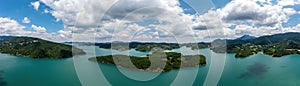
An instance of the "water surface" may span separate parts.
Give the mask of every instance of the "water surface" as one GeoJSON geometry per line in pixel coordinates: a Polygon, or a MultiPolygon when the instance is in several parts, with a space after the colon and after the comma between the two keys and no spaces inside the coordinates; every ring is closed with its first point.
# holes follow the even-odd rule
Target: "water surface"
{"type": "MultiPolygon", "coordinates": [[[[164,73],[153,79],[148,81],[139,81],[123,75],[114,65],[91,62],[87,60],[90,57],[95,56],[110,55],[111,53],[110,49],[102,49],[91,46],[86,47],[80,47],[89,53],[86,55],[72,58],[56,60],[50,59],[35,59],[13,56],[5,54],[0,54],[0,86],[70,86],[93,85],[97,84],[107,83],[118,86],[131,85],[143,85],[147,86],[160,85],[169,85],[172,83],[183,83],[194,80],[188,76],[196,76],[189,73],[197,68],[198,72],[195,81],[192,85],[199,86],[203,85],[208,73],[211,58],[220,58],[218,57],[211,57],[212,53],[209,49],[201,49],[200,53],[206,56],[208,64],[204,66],[180,69],[183,75],[178,77],[183,80],[174,82],[179,70],[174,70],[164,73]],[[96,66],[100,69],[95,69],[96,66]]],[[[222,54],[226,56],[226,62],[225,67],[218,85],[223,86],[293,86],[300,86],[300,55],[292,55],[276,58],[259,53],[243,59],[234,58],[234,54],[222,54]]],[[[125,69],[121,69],[121,70],[134,75],[134,77],[143,78],[153,75],[155,73],[137,71],[125,69]]],[[[187,48],[178,49],[170,50],[173,52],[181,52],[187,55],[196,54],[200,52],[187,48]]],[[[136,56],[144,56],[149,53],[139,52],[131,49],[128,54],[136,56]]],[[[126,54],[126,51],[120,51],[120,54],[126,54]]]]}

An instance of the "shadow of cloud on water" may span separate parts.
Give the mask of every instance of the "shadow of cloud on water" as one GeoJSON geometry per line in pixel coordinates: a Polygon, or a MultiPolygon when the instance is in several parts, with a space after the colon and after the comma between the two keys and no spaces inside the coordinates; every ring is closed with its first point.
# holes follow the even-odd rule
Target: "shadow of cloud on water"
{"type": "Polygon", "coordinates": [[[281,68],[287,68],[287,66],[283,65],[281,66],[279,67],[281,68]]]}
{"type": "Polygon", "coordinates": [[[247,72],[245,72],[239,75],[241,76],[237,77],[240,79],[248,79],[255,78],[264,74],[268,71],[269,67],[267,67],[267,65],[260,63],[256,62],[252,65],[249,65],[247,69],[247,72]]]}
{"type": "Polygon", "coordinates": [[[7,84],[8,83],[4,81],[4,79],[3,75],[4,71],[0,70],[0,86],[6,86],[7,84]]]}

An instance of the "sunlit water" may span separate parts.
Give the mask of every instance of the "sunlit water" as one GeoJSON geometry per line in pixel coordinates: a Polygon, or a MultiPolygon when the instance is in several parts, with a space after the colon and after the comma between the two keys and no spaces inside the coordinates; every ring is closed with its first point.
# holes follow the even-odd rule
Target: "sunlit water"
{"type": "MultiPolygon", "coordinates": [[[[92,46],[82,47],[88,54],[74,58],[56,60],[50,59],[35,59],[13,56],[5,54],[0,54],[0,86],[71,86],[92,85],[108,83],[115,86],[133,85],[154,86],[159,86],[163,85],[167,86],[173,83],[184,83],[189,81],[193,81],[193,78],[187,77],[178,77],[183,81],[175,81],[179,70],[174,70],[168,72],[162,73],[157,77],[148,81],[141,81],[133,79],[132,78],[133,77],[143,78],[152,76],[155,73],[137,71],[125,69],[119,69],[126,72],[132,74],[131,78],[126,76],[123,75],[114,65],[98,63],[88,61],[89,57],[105,55],[110,55],[111,51],[108,49],[100,49],[92,46]],[[92,52],[96,49],[96,53],[92,52]]],[[[300,55],[291,55],[278,58],[274,58],[260,53],[243,59],[234,58],[234,54],[222,54],[227,56],[225,67],[218,85],[223,86],[300,86],[300,55]]],[[[208,49],[201,49],[200,53],[206,56],[208,64],[204,66],[189,68],[185,68],[180,70],[186,76],[196,76],[195,82],[192,84],[196,86],[203,85],[204,82],[208,73],[211,58],[220,58],[218,57],[211,57],[212,52],[208,49]],[[191,71],[197,69],[198,69],[197,75],[189,75],[191,71]]],[[[181,52],[185,54],[195,54],[198,52],[188,49],[190,48],[184,48],[172,50],[170,51],[181,52]]],[[[139,56],[144,56],[148,53],[129,50],[130,55],[139,56]]],[[[122,54],[126,54],[125,50],[119,53],[122,54]]]]}

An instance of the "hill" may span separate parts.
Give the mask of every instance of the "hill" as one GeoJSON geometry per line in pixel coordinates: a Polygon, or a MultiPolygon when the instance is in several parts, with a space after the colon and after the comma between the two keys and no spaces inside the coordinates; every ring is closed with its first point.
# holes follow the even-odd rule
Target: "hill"
{"type": "Polygon", "coordinates": [[[276,57],[280,57],[285,55],[296,54],[300,54],[300,33],[292,32],[289,33],[275,34],[274,35],[262,36],[254,39],[240,40],[241,38],[236,39],[232,40],[227,40],[229,39],[223,40],[216,40],[211,43],[226,42],[226,45],[220,45],[212,47],[212,49],[214,52],[221,53],[226,53],[224,52],[231,53],[236,53],[236,57],[246,57],[255,54],[259,52],[263,52],[265,54],[270,55],[276,57]]]}
{"type": "Polygon", "coordinates": [[[235,39],[217,39],[210,43],[201,42],[197,43],[187,43],[183,44],[173,43],[154,43],[148,42],[150,43],[132,42],[127,43],[125,42],[101,43],[78,43],[76,44],[85,45],[93,45],[98,46],[101,48],[121,50],[135,49],[135,50],[143,52],[147,52],[151,51],[152,48],[158,47],[162,49],[167,50],[177,49],[183,46],[191,47],[193,49],[198,49],[209,48],[213,51],[217,53],[236,53],[236,57],[240,58],[241,57],[246,57],[255,54],[259,52],[276,57],[280,57],[285,55],[296,54],[300,54],[300,33],[295,32],[291,32],[289,33],[285,33],[270,35],[258,37],[251,36],[249,35],[245,35],[239,38],[235,39]],[[113,47],[110,45],[114,45],[113,47]],[[126,46],[128,47],[123,47],[126,46]]]}
{"type": "Polygon", "coordinates": [[[0,36],[0,53],[4,53],[19,56],[21,56],[33,58],[52,58],[56,59],[61,58],[66,58],[71,57],[74,55],[86,54],[85,53],[83,50],[73,47],[73,53],[72,50],[72,46],[70,45],[62,44],[40,39],[39,38],[27,37],[23,37],[5,36],[0,36]]]}
{"type": "Polygon", "coordinates": [[[256,38],[256,37],[248,35],[245,35],[241,37],[236,39],[237,40],[251,40],[256,38]]]}

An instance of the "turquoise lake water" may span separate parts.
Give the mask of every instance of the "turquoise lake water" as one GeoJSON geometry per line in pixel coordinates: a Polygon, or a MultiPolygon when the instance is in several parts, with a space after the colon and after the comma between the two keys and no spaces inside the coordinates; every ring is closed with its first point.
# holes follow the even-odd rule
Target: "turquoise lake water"
{"type": "MultiPolygon", "coordinates": [[[[300,86],[300,55],[292,55],[276,58],[259,53],[243,59],[235,58],[233,54],[220,54],[216,55],[208,49],[202,49],[198,51],[207,57],[208,64],[205,66],[186,68],[179,70],[174,70],[163,73],[154,73],[137,71],[125,69],[119,69],[115,66],[110,64],[105,64],[88,61],[89,57],[105,55],[110,55],[111,51],[108,49],[102,49],[91,46],[80,47],[89,53],[87,55],[79,56],[72,58],[56,60],[50,59],[35,59],[13,56],[5,54],[0,54],[0,86],[83,86],[102,86],[106,85],[121,86],[143,85],[144,86],[167,86],[171,85],[186,86],[191,85],[198,86],[202,86],[208,78],[207,75],[210,73],[214,74],[217,71],[213,71],[211,65],[219,62],[223,59],[225,60],[225,64],[220,80],[213,78],[211,82],[215,82],[220,86],[300,86]],[[218,56],[226,56],[226,58],[220,57],[218,56]],[[128,75],[123,75],[122,73],[126,73],[128,75]]],[[[191,50],[188,48],[174,49],[171,51],[180,52],[187,54],[197,54],[197,50],[191,50]]],[[[144,56],[148,53],[129,50],[130,55],[140,56],[144,56]]],[[[126,54],[126,51],[117,51],[121,54],[126,54]]]]}

